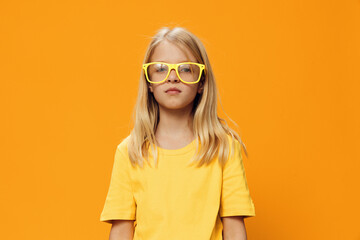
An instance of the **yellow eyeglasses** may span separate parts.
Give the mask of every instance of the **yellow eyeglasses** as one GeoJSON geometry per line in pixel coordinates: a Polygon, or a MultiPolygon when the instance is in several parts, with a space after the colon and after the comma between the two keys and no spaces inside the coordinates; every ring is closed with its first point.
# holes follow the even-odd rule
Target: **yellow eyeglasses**
{"type": "Polygon", "coordinates": [[[167,63],[161,62],[151,62],[149,63],[143,64],[143,69],[145,73],[147,81],[151,83],[161,83],[165,81],[168,77],[172,69],[175,69],[177,75],[182,82],[189,84],[194,84],[199,82],[202,73],[206,66],[203,64],[191,62],[185,62],[174,64],[167,63]]]}

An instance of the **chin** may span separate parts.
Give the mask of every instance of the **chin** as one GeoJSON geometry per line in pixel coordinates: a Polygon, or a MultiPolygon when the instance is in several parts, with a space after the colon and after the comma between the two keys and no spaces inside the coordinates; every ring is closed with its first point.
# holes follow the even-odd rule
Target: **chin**
{"type": "Polygon", "coordinates": [[[164,106],[163,104],[162,108],[172,110],[179,110],[183,109],[192,108],[192,104],[190,103],[186,104],[180,104],[166,105],[164,106]]]}

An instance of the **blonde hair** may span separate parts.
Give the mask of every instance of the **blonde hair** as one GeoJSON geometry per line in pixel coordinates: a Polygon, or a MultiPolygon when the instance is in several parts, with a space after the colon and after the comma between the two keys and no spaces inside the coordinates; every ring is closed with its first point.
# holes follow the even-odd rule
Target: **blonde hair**
{"type": "MultiPolygon", "coordinates": [[[[202,166],[204,163],[208,164],[218,155],[219,163],[224,164],[229,156],[230,149],[229,136],[231,136],[234,145],[234,137],[241,143],[247,156],[246,148],[239,135],[232,129],[227,124],[225,120],[217,116],[217,97],[218,93],[214,76],[205,48],[200,40],[190,32],[184,28],[178,27],[171,29],[167,27],[163,27],[154,35],[146,51],[143,63],[148,63],[156,46],[163,40],[167,40],[181,48],[185,48],[189,49],[199,63],[205,64],[205,71],[201,79],[204,88],[202,94],[197,94],[194,100],[194,106],[192,111],[193,127],[193,132],[196,137],[196,151],[190,162],[198,162],[198,167],[202,166]],[[199,152],[199,140],[201,145],[199,152]]],[[[149,146],[151,146],[152,153],[155,165],[157,165],[158,154],[155,134],[159,119],[159,106],[151,92],[149,94],[148,83],[145,78],[144,71],[141,71],[137,100],[133,111],[132,118],[135,123],[128,140],[128,152],[130,160],[133,166],[137,164],[142,167],[144,158],[149,162],[149,146]]]]}

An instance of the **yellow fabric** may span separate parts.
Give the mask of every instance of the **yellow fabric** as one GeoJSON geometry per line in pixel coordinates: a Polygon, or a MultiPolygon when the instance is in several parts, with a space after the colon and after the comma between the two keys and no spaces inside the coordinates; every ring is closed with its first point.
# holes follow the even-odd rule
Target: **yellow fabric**
{"type": "Polygon", "coordinates": [[[194,164],[187,163],[195,152],[195,140],[183,148],[174,150],[159,148],[158,168],[154,167],[152,155],[150,150],[150,165],[144,161],[144,168],[137,167],[133,168],[128,157],[127,148],[128,136],[117,146],[110,184],[104,207],[100,217],[100,221],[108,222],[113,219],[126,219],[135,220],[134,240],[210,240],[221,240],[223,227],[221,217],[228,216],[255,216],[255,210],[253,202],[250,196],[243,165],[239,142],[235,140],[235,153],[233,157],[229,158],[223,170],[216,157],[209,166],[204,165],[200,168],[196,168],[194,164]]]}

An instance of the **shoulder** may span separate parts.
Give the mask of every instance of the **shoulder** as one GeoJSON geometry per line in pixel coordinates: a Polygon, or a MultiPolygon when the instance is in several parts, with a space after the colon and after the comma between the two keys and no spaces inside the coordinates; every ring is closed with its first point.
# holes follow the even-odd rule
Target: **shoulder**
{"type": "Polygon", "coordinates": [[[127,153],[128,151],[128,144],[130,137],[130,135],[127,136],[121,140],[119,144],[117,146],[117,150],[118,150],[123,153],[127,153]]]}
{"type": "Polygon", "coordinates": [[[240,141],[239,143],[238,139],[234,138],[236,137],[229,134],[227,134],[227,137],[230,149],[232,150],[233,148],[238,149],[240,148],[240,141]]]}
{"type": "Polygon", "coordinates": [[[232,163],[230,162],[241,162],[242,160],[242,149],[240,141],[236,137],[229,134],[227,134],[228,142],[228,148],[229,152],[228,153],[228,157],[225,163],[226,165],[229,161],[230,166],[232,163]]]}

